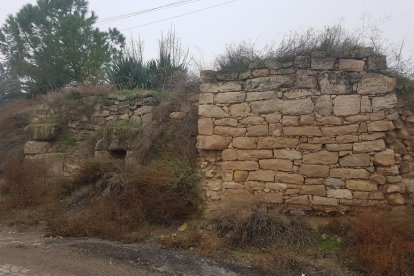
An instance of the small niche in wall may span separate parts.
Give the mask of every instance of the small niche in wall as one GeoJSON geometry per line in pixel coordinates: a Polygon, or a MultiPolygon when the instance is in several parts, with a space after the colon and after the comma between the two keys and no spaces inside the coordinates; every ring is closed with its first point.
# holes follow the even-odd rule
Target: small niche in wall
{"type": "Polygon", "coordinates": [[[125,160],[127,153],[127,151],[122,149],[116,149],[118,150],[113,150],[109,151],[109,153],[111,157],[116,159],[125,160]]]}

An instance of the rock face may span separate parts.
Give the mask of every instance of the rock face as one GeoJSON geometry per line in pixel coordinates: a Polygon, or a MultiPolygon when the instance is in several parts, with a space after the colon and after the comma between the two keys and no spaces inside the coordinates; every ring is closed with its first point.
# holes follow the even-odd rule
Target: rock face
{"type": "Polygon", "coordinates": [[[414,182],[409,177],[414,178],[414,155],[407,155],[414,147],[414,113],[402,115],[397,112],[396,82],[394,78],[381,73],[386,67],[384,56],[371,56],[362,54],[357,59],[310,56],[296,57],[293,63],[283,67],[267,62],[268,67],[250,70],[235,77],[231,75],[211,72],[202,73],[205,82],[201,86],[198,146],[200,156],[201,172],[205,173],[207,183],[211,180],[222,184],[213,188],[206,184],[205,188],[207,201],[213,203],[228,194],[236,190],[241,194],[262,202],[329,207],[348,206],[372,206],[386,203],[403,204],[401,192],[414,195],[414,182]]]}

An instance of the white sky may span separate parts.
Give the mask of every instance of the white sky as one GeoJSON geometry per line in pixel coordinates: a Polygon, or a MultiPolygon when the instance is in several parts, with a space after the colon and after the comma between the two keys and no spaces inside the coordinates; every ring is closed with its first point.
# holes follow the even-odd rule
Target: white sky
{"type": "MultiPolygon", "coordinates": [[[[166,32],[172,25],[185,46],[189,46],[192,53],[198,60],[202,56],[206,63],[211,63],[215,56],[223,52],[226,44],[246,40],[256,42],[258,46],[262,46],[272,41],[278,41],[288,32],[294,30],[302,30],[312,27],[317,28],[342,22],[343,25],[352,29],[362,25],[362,16],[368,14],[374,21],[378,21],[383,34],[389,41],[397,43],[405,39],[405,54],[414,56],[414,0],[278,0],[239,0],[232,3],[201,12],[123,32],[129,38],[136,38],[141,37],[145,42],[145,53],[147,57],[153,56],[157,50],[156,43],[162,32],[166,32]]],[[[200,0],[188,5],[133,17],[106,25],[99,26],[100,28],[115,27],[121,30],[163,19],[226,2],[230,0],[200,0]]],[[[89,0],[90,8],[95,11],[100,18],[110,17],[156,7],[178,1],[176,0],[153,0],[149,1],[117,0],[89,0]]],[[[25,3],[35,3],[35,0],[1,0],[0,21],[2,25],[8,14],[15,14],[25,3]]]]}

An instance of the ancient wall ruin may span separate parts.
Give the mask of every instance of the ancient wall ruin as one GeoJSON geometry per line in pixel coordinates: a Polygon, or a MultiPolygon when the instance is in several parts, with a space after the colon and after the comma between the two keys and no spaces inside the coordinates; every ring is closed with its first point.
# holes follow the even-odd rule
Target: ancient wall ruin
{"type": "Polygon", "coordinates": [[[211,71],[203,71],[199,107],[199,126],[198,147],[200,155],[200,168],[204,177],[203,186],[208,204],[232,200],[254,200],[267,203],[300,205],[312,208],[358,206],[371,206],[408,203],[414,195],[414,184],[411,179],[412,155],[412,140],[414,116],[410,113],[399,114],[397,107],[396,81],[386,69],[386,57],[370,55],[347,58],[331,58],[316,54],[309,56],[298,56],[293,63],[282,64],[270,61],[265,64],[242,73],[223,73],[211,71]]]}

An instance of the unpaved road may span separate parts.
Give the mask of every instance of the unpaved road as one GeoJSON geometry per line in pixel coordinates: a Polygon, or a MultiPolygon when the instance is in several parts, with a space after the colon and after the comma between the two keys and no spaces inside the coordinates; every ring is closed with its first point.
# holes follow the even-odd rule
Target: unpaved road
{"type": "Polygon", "coordinates": [[[39,233],[31,232],[26,233],[13,231],[12,229],[0,226],[0,276],[7,275],[114,275],[217,275],[263,275],[263,273],[244,267],[226,264],[220,264],[214,261],[179,252],[164,249],[155,244],[126,244],[90,239],[64,239],[42,238],[39,233]]]}

